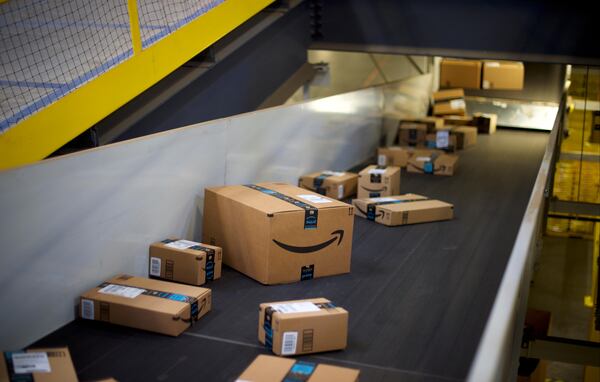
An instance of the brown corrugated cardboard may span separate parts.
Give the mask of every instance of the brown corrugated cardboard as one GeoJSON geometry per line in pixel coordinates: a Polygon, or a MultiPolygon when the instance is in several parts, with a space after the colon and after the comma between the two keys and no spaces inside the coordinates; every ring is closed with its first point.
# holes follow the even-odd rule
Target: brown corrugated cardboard
{"type": "Polygon", "coordinates": [[[482,88],[485,89],[522,90],[524,85],[524,67],[522,62],[502,61],[484,61],[483,67],[482,88]]]}
{"type": "Polygon", "coordinates": [[[224,263],[264,284],[286,283],[349,272],[353,229],[353,207],[344,203],[295,186],[282,183],[261,183],[257,185],[244,185],[210,188],[205,190],[203,241],[222,247],[224,263]]]}
{"type": "Polygon", "coordinates": [[[413,194],[405,194],[396,196],[376,198],[354,199],[353,204],[356,209],[356,215],[388,226],[395,226],[453,219],[453,205],[442,201],[431,199],[421,195],[413,194]]]}
{"type": "Polygon", "coordinates": [[[415,152],[413,156],[409,160],[407,167],[408,172],[450,176],[453,175],[456,169],[458,160],[458,156],[456,155],[440,153],[438,150],[420,150],[415,152]]]}
{"type": "Polygon", "coordinates": [[[428,129],[426,124],[420,123],[413,123],[401,122],[399,126],[398,142],[400,146],[416,146],[425,142],[425,137],[427,133],[428,129]]]}
{"type": "Polygon", "coordinates": [[[451,115],[449,116],[444,116],[443,121],[445,126],[449,125],[452,126],[469,126],[473,124],[473,117],[467,116],[463,116],[451,115]]]}
{"type": "Polygon", "coordinates": [[[358,189],[357,198],[386,196],[391,195],[398,194],[400,189],[400,180],[401,168],[394,166],[381,166],[371,165],[364,168],[359,174],[358,189]]]}
{"type": "Polygon", "coordinates": [[[0,382],[21,381],[48,382],[78,382],[77,376],[68,348],[47,348],[27,349],[26,351],[12,352],[5,352],[0,362],[0,382]],[[10,367],[6,364],[9,359],[10,367]]]}
{"type": "Polygon", "coordinates": [[[255,359],[238,378],[235,382],[282,382],[287,380],[313,382],[358,382],[360,371],[355,369],[315,363],[267,355],[259,355],[255,359]]]}
{"type": "Polygon", "coordinates": [[[378,157],[377,164],[381,166],[387,166],[387,165],[399,167],[406,167],[408,160],[416,148],[408,146],[393,146],[391,147],[379,147],[377,153],[378,157]]]}
{"type": "Polygon", "coordinates": [[[341,200],[356,194],[357,188],[358,175],[353,173],[347,172],[321,171],[301,176],[299,180],[299,186],[305,188],[334,199],[341,200]]]}
{"type": "Polygon", "coordinates": [[[467,123],[463,125],[472,125],[477,127],[478,133],[485,134],[493,134],[496,132],[497,122],[497,115],[490,113],[473,113],[473,119],[472,123],[467,123]]]}
{"type": "Polygon", "coordinates": [[[482,65],[481,61],[472,60],[442,59],[440,66],[440,86],[448,88],[480,88],[481,82],[481,73],[482,65]]]}
{"type": "Polygon", "coordinates": [[[433,115],[464,115],[466,112],[466,104],[464,99],[454,99],[447,102],[435,102],[433,109],[433,115]]]}
{"type": "Polygon", "coordinates": [[[176,336],[180,334],[211,309],[211,293],[209,289],[163,281],[143,278],[126,275],[119,275],[109,280],[81,295],[79,311],[81,318],[109,322],[115,324],[176,336]]]}
{"type": "Polygon", "coordinates": [[[258,340],[275,354],[284,356],[305,354],[344,349],[347,343],[348,319],[348,312],[341,307],[337,307],[325,298],[310,299],[265,303],[259,305],[258,340]]]}
{"type": "Polygon", "coordinates": [[[457,137],[452,132],[451,127],[447,127],[443,128],[440,128],[436,133],[427,135],[425,147],[432,149],[437,149],[442,150],[446,152],[453,152],[457,150],[457,137]]]}
{"type": "Polygon", "coordinates": [[[202,285],[209,281],[220,278],[221,274],[222,254],[222,248],[191,241],[172,238],[152,244],[149,249],[149,276],[153,278],[158,278],[197,286],[202,285]]]}
{"type": "Polygon", "coordinates": [[[475,145],[477,142],[477,134],[478,130],[477,127],[465,126],[459,126],[452,129],[452,133],[456,136],[456,144],[458,149],[464,149],[471,146],[475,145]]]}
{"type": "Polygon", "coordinates": [[[432,96],[434,103],[442,102],[451,100],[456,99],[463,99],[464,97],[464,90],[461,88],[454,88],[456,89],[451,89],[441,90],[433,93],[432,96]]]}
{"type": "Polygon", "coordinates": [[[443,126],[444,122],[443,118],[436,117],[432,116],[425,116],[427,117],[413,118],[402,118],[399,122],[398,127],[404,123],[415,124],[425,124],[427,127],[427,132],[429,133],[433,132],[438,128],[443,126]]]}

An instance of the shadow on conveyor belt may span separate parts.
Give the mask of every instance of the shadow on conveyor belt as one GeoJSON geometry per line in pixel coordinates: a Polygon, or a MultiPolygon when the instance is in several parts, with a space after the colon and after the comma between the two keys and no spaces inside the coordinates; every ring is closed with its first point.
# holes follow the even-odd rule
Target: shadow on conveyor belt
{"type": "Polygon", "coordinates": [[[69,345],[81,380],[110,376],[122,381],[177,381],[184,380],[219,381],[234,380],[257,355],[266,352],[257,341],[258,304],[262,302],[324,296],[350,311],[349,340],[346,351],[325,353],[301,358],[361,369],[361,381],[436,381],[461,380],[466,377],[513,244],[536,177],[548,137],[546,133],[518,131],[501,131],[491,136],[478,136],[478,146],[461,153],[457,175],[450,177],[402,173],[401,192],[419,193],[453,203],[455,207],[455,220],[449,221],[391,228],[355,217],[352,273],[286,285],[264,286],[226,267],[222,279],[207,285],[213,289],[213,310],[179,338],[174,338],[95,322],[75,321],[34,344],[46,346],[69,345]]]}

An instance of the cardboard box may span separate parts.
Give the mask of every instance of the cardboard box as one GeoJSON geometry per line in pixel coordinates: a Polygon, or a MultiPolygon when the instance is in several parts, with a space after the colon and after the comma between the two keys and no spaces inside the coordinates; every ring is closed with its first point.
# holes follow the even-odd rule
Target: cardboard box
{"type": "Polygon", "coordinates": [[[464,115],[466,112],[466,104],[464,99],[454,99],[447,102],[435,102],[433,109],[433,115],[464,115]]]}
{"type": "Polygon", "coordinates": [[[210,281],[220,278],[222,265],[222,248],[191,241],[172,238],[152,244],[149,249],[149,277],[156,278],[198,286],[210,281]]]}
{"type": "Polygon", "coordinates": [[[395,226],[453,219],[453,205],[442,201],[431,199],[421,195],[413,194],[405,194],[396,196],[376,198],[354,199],[353,204],[356,209],[356,215],[381,224],[389,226],[395,226]]]}
{"type": "Polygon", "coordinates": [[[126,275],[119,275],[109,280],[81,295],[79,311],[80,317],[84,319],[97,320],[174,336],[180,334],[211,309],[211,293],[209,289],[163,281],[143,278],[126,275]]]}
{"type": "Polygon", "coordinates": [[[240,185],[205,189],[203,241],[223,248],[223,262],[228,265],[264,284],[286,283],[349,272],[352,245],[353,223],[353,207],[349,205],[298,187],[282,183],[261,183],[257,185],[240,185]]]}
{"type": "Polygon", "coordinates": [[[78,382],[77,376],[68,348],[47,348],[29,349],[24,351],[8,352],[4,352],[3,358],[0,362],[0,381],[4,382],[15,381],[56,382],[78,382]]]}
{"type": "Polygon", "coordinates": [[[358,382],[360,371],[356,369],[335,366],[324,364],[318,364],[299,360],[265,355],[259,355],[255,359],[238,378],[235,382],[285,382],[283,381],[298,382],[302,381],[311,382],[358,382]]]}
{"type": "Polygon", "coordinates": [[[523,90],[524,85],[524,66],[522,62],[502,61],[484,61],[483,67],[482,88],[483,89],[523,90]]]}
{"type": "Polygon", "coordinates": [[[446,152],[453,152],[457,150],[457,135],[453,134],[450,127],[443,129],[439,129],[436,133],[432,134],[428,134],[426,137],[426,143],[425,147],[431,149],[435,149],[442,150],[446,152]]]}
{"type": "Polygon", "coordinates": [[[425,143],[426,133],[427,135],[428,128],[426,124],[418,123],[410,123],[402,122],[399,126],[399,131],[398,142],[400,146],[416,146],[425,143]]]}
{"type": "Polygon", "coordinates": [[[475,145],[477,142],[477,135],[478,131],[477,127],[465,126],[460,126],[455,128],[451,131],[456,137],[456,144],[458,149],[464,149],[471,146],[475,145]]]}
{"type": "Polygon", "coordinates": [[[472,60],[442,59],[440,66],[440,87],[453,88],[470,88],[479,89],[481,85],[481,79],[482,65],[481,61],[472,60]]]}
{"type": "Polygon", "coordinates": [[[458,155],[446,154],[437,150],[420,150],[415,152],[413,156],[409,160],[407,167],[408,172],[429,174],[450,176],[453,175],[456,169],[458,160],[458,155]]]}
{"type": "Polygon", "coordinates": [[[345,309],[338,307],[325,298],[308,299],[267,303],[260,304],[259,309],[258,340],[275,354],[284,356],[305,354],[344,349],[347,345],[348,313],[345,309]]]}
{"type": "Polygon", "coordinates": [[[444,126],[469,126],[473,124],[474,122],[474,118],[469,116],[468,116],[449,115],[451,116],[444,116],[443,120],[444,124],[444,126]]]}
{"type": "Polygon", "coordinates": [[[406,167],[408,160],[412,155],[415,149],[414,147],[406,146],[393,146],[391,147],[379,147],[377,153],[378,157],[377,164],[380,166],[387,166],[387,165],[399,167],[406,167]]]}
{"type": "Polygon", "coordinates": [[[496,132],[497,124],[497,115],[490,113],[473,113],[473,119],[472,123],[464,124],[465,125],[472,125],[477,127],[478,133],[485,134],[493,134],[496,132]]]}
{"type": "Polygon", "coordinates": [[[358,198],[386,196],[398,194],[400,189],[400,180],[401,168],[394,166],[382,166],[370,165],[365,168],[359,173],[358,192],[358,198]]]}
{"type": "Polygon", "coordinates": [[[463,88],[457,88],[451,89],[442,90],[435,92],[433,92],[432,96],[434,103],[443,102],[456,99],[464,99],[465,94],[463,88]]]}
{"type": "Polygon", "coordinates": [[[434,132],[438,128],[444,126],[444,119],[442,118],[431,116],[425,116],[427,117],[413,118],[404,118],[399,121],[398,127],[405,123],[412,124],[426,124],[428,133],[434,132]]]}
{"type": "Polygon", "coordinates": [[[356,194],[357,189],[358,175],[353,173],[347,172],[321,171],[301,176],[299,180],[299,187],[305,188],[334,199],[341,200],[356,194]]]}

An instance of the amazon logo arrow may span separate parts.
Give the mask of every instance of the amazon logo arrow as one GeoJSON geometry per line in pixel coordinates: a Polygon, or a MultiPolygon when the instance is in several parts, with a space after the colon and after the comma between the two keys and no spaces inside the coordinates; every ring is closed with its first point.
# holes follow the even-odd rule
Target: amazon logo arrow
{"type": "Polygon", "coordinates": [[[380,189],[370,189],[366,187],[362,186],[361,187],[365,190],[366,190],[370,192],[380,192],[385,190],[385,187],[384,187],[380,189]]]}
{"type": "Polygon", "coordinates": [[[296,253],[306,253],[315,252],[325,248],[332,244],[337,240],[338,247],[341,243],[344,235],[344,230],[337,230],[331,233],[334,237],[324,242],[315,245],[303,247],[286,244],[274,239],[273,238],[273,242],[285,250],[296,253]]]}
{"type": "Polygon", "coordinates": [[[371,218],[367,212],[363,210],[357,205],[354,206],[360,211],[358,212],[360,212],[368,218],[368,219],[373,220],[379,217],[381,217],[383,216],[383,212],[381,212],[377,214],[374,215],[372,219],[371,218]]]}

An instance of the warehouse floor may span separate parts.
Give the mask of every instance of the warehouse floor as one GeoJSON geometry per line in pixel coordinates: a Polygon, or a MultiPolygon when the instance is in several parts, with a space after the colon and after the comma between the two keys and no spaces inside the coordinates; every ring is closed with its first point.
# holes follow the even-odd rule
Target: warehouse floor
{"type": "Polygon", "coordinates": [[[401,192],[419,193],[455,204],[455,219],[451,221],[391,228],[355,217],[352,273],[287,285],[264,286],[226,267],[221,279],[208,285],[213,291],[213,310],[184,334],[176,338],[90,321],[76,320],[37,342],[35,346],[69,346],[81,380],[112,376],[120,381],[169,381],[188,380],[219,381],[234,380],[257,355],[265,351],[257,341],[258,304],[262,302],[311,297],[326,297],[350,312],[348,349],[303,358],[361,369],[361,381],[436,381],[461,380],[466,377],[508,258],[537,174],[548,135],[541,132],[502,130],[491,136],[479,136],[477,146],[462,152],[456,176],[446,177],[402,173],[401,192]]]}

